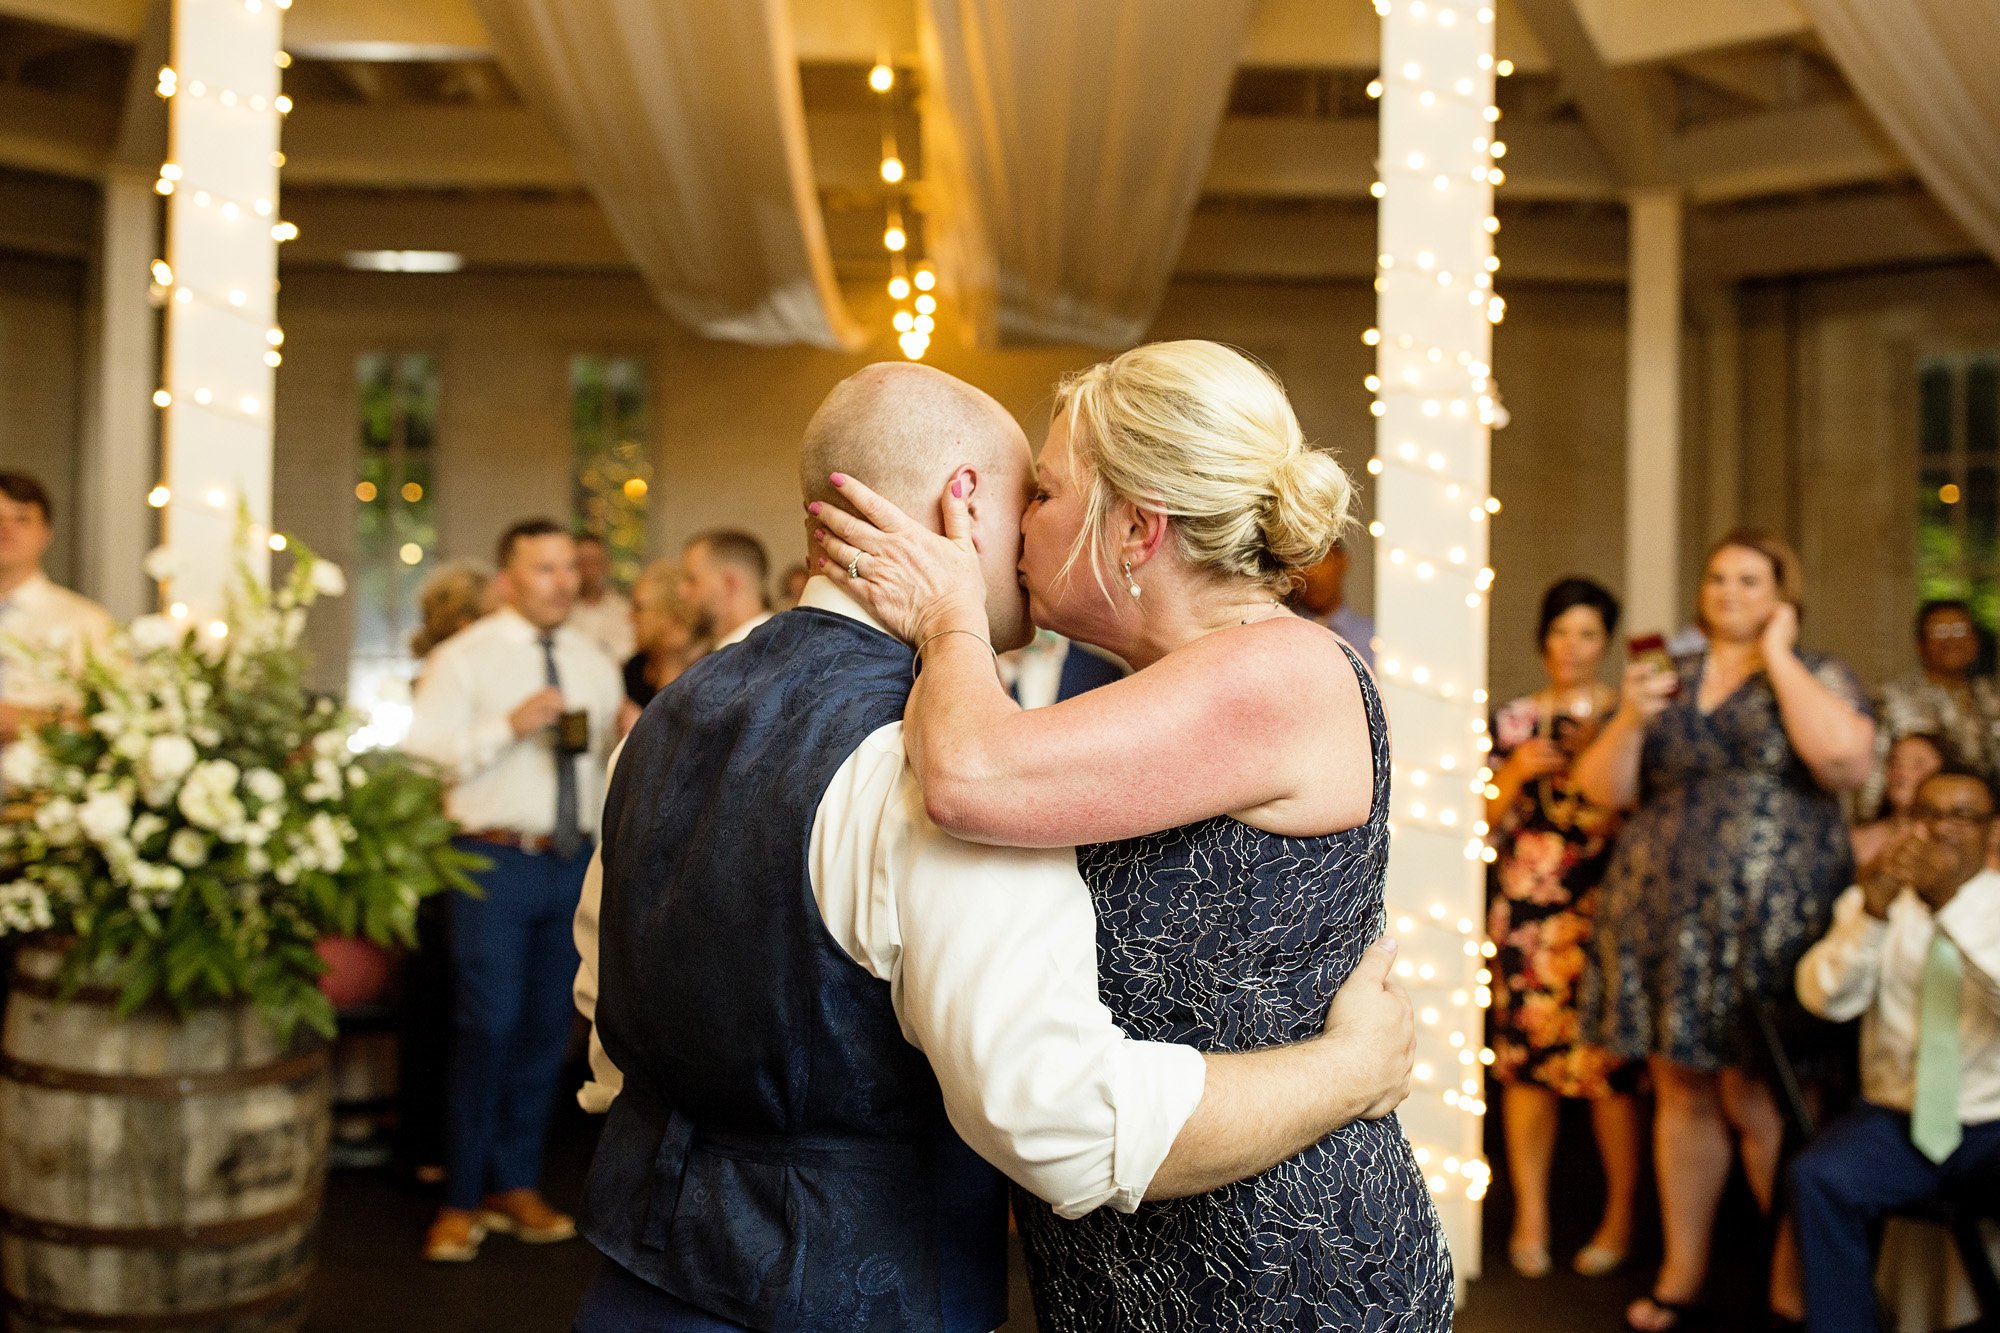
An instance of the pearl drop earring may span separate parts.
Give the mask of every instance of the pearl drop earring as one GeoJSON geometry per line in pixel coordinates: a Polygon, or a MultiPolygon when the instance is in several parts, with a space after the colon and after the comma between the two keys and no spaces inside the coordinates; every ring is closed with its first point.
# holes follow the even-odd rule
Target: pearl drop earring
{"type": "Polygon", "coordinates": [[[1132,578],[1132,563],[1128,560],[1123,563],[1123,573],[1127,583],[1129,594],[1136,599],[1141,596],[1142,590],[1132,578]]]}

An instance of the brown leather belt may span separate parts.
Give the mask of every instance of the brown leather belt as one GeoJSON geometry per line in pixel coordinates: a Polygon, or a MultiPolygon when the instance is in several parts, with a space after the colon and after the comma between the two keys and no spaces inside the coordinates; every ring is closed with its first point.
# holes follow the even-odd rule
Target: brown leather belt
{"type": "Polygon", "coordinates": [[[506,847],[535,855],[546,854],[553,850],[554,840],[551,835],[530,835],[502,829],[460,831],[459,837],[493,845],[506,847]]]}

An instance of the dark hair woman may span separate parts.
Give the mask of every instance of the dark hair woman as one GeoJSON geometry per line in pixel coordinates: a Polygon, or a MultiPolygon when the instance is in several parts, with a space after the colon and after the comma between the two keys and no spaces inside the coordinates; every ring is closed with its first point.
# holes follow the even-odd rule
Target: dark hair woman
{"type": "Polygon", "coordinates": [[[1640,1160],[1641,1124],[1634,1094],[1644,1066],[1581,1042],[1575,993],[1587,962],[1600,885],[1609,861],[1617,814],[1587,801],[1577,790],[1569,770],[1614,709],[1617,697],[1597,679],[1620,613],[1617,599],[1591,579],[1567,578],[1550,587],[1543,600],[1537,630],[1547,686],[1496,709],[1491,721],[1493,778],[1486,809],[1496,858],[1490,874],[1489,935],[1498,948],[1493,965],[1492,1038],[1514,1202],[1509,1258],[1522,1275],[1539,1278],[1549,1272],[1549,1185],[1562,1098],[1588,1099],[1607,1184],[1604,1212],[1591,1242],[1573,1259],[1576,1271],[1592,1277],[1621,1265],[1629,1247],[1640,1160]]]}

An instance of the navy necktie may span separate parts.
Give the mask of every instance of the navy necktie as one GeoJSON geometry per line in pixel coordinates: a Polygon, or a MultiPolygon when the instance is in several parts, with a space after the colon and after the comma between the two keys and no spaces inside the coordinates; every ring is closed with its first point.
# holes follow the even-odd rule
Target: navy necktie
{"type": "MultiPolygon", "coordinates": [[[[572,857],[581,849],[581,838],[578,827],[578,792],[576,770],[576,756],[565,752],[558,744],[555,754],[557,789],[552,846],[557,855],[566,858],[572,857]]],[[[544,633],[540,640],[545,656],[547,685],[560,688],[561,683],[555,656],[555,642],[553,633],[544,633]]]]}

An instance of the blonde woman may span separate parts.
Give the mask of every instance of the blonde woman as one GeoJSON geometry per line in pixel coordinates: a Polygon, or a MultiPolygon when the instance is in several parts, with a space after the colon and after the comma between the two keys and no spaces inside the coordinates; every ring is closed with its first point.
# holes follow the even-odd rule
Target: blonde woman
{"type": "MultiPolygon", "coordinates": [[[[1281,386],[1252,360],[1211,342],[1171,342],[1138,348],[1062,383],[1025,520],[1020,569],[1035,624],[1113,653],[1135,667],[1130,677],[1056,705],[1024,713],[1001,688],[994,670],[969,511],[1018,498],[984,493],[975,475],[954,484],[939,537],[848,477],[832,479],[863,517],[818,505],[824,570],[920,652],[921,673],[906,714],[906,743],[934,820],[963,838],[1017,847],[1074,845],[1098,912],[1101,994],[1129,1035],[1223,1051],[1264,1047],[1317,1034],[1328,1002],[1384,925],[1389,759],[1387,728],[1372,678],[1333,632],[1289,613],[1280,600],[1295,572],[1319,561],[1349,521],[1350,482],[1329,454],[1308,448],[1281,386]]],[[[1017,1195],[1043,1327],[1054,1330],[1303,1328],[1447,1329],[1452,1315],[1451,1260],[1423,1178],[1394,1116],[1351,1124],[1267,1172],[1209,1194],[1060,1222],[1046,1205],[1017,1195]]]]}
{"type": "Polygon", "coordinates": [[[631,620],[636,651],[621,665],[626,696],[618,721],[618,735],[624,735],[656,693],[667,686],[706,652],[710,645],[696,633],[697,612],[678,595],[679,567],[672,560],[660,559],[646,565],[631,591],[631,620]]]}
{"type": "Polygon", "coordinates": [[[418,592],[419,626],[411,635],[410,653],[421,664],[435,648],[491,609],[487,604],[491,575],[475,564],[455,562],[441,567],[425,580],[418,592]]]}

